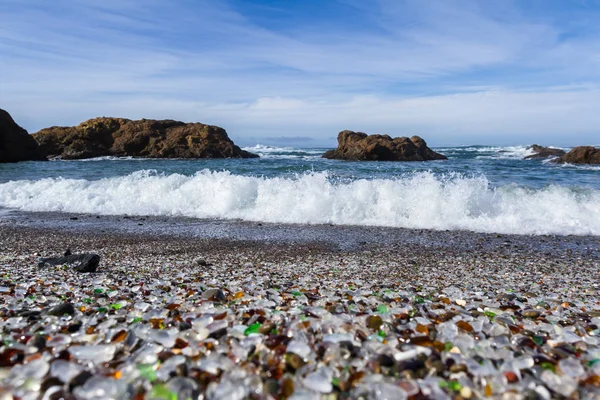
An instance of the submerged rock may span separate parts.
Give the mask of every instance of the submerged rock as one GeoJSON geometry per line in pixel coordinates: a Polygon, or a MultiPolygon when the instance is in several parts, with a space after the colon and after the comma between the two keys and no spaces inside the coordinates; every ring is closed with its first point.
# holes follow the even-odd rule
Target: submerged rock
{"type": "Polygon", "coordinates": [[[75,270],[78,272],[95,272],[100,262],[100,256],[92,253],[86,253],[82,254],[70,255],[67,256],[51,258],[44,258],[39,261],[38,267],[41,268],[52,266],[64,266],[75,270]]]}
{"type": "Polygon", "coordinates": [[[556,148],[546,147],[541,146],[534,144],[526,148],[532,151],[535,153],[525,157],[524,159],[543,159],[551,157],[560,157],[566,154],[564,150],[556,148]]]}
{"type": "Polygon", "coordinates": [[[560,163],[583,164],[600,164],[600,148],[596,148],[592,146],[578,146],[569,151],[569,152],[558,159],[554,162],[560,163]]]}
{"type": "Polygon", "coordinates": [[[346,130],[338,133],[338,149],[327,151],[322,158],[363,161],[414,161],[445,160],[447,157],[432,150],[427,146],[425,141],[417,135],[410,138],[404,137],[400,137],[392,138],[388,135],[368,135],[364,133],[346,130]]]}
{"type": "Polygon", "coordinates": [[[32,136],[29,135],[27,131],[18,125],[6,110],[0,109],[0,163],[8,162],[29,161],[31,160],[36,161],[46,160],[39,148],[37,143],[32,136]]]}
{"type": "Polygon", "coordinates": [[[101,117],[86,121],[75,127],[49,127],[32,135],[47,156],[65,159],[81,159],[105,156],[126,156],[156,158],[254,158],[259,156],[241,149],[232,142],[223,128],[199,123],[187,123],[171,120],[133,120],[101,117]]]}

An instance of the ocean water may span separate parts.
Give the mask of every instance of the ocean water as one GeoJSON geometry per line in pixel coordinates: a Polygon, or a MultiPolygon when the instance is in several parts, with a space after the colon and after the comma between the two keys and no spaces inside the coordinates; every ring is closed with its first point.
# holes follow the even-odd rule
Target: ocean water
{"type": "Polygon", "coordinates": [[[149,215],[182,216],[207,219],[234,219],[277,223],[358,225],[523,234],[600,235],[600,166],[560,165],[543,160],[522,160],[528,153],[525,146],[500,147],[478,146],[435,148],[450,159],[445,161],[419,162],[351,162],[321,159],[324,148],[289,148],[258,145],[244,149],[260,154],[260,159],[196,160],[156,160],[107,157],[76,161],[27,162],[0,165],[0,217],[9,210],[84,213],[107,215],[149,215]]]}

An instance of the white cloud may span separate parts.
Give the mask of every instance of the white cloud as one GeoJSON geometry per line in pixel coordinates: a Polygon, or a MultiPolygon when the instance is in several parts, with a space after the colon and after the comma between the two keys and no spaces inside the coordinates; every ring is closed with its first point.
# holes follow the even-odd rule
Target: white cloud
{"type": "Polygon", "coordinates": [[[600,87],[593,86],[585,88],[578,87],[534,92],[519,92],[502,90],[471,92],[447,95],[420,97],[393,97],[361,96],[318,103],[314,101],[294,102],[297,106],[292,109],[283,109],[276,107],[261,110],[259,115],[250,108],[240,104],[237,109],[212,107],[205,114],[213,119],[225,121],[231,115],[237,130],[251,127],[267,136],[276,132],[288,131],[287,126],[314,137],[334,137],[341,129],[351,129],[369,132],[388,133],[394,136],[420,134],[434,144],[467,144],[479,141],[484,137],[486,142],[501,143],[528,143],[533,140],[560,145],[573,145],[579,141],[583,143],[597,143],[600,136],[600,114],[595,110],[600,98],[600,87]]]}
{"type": "Polygon", "coordinates": [[[17,0],[5,0],[0,22],[0,106],[9,110],[30,132],[52,124],[69,125],[99,115],[196,120],[225,126],[235,137],[296,135],[330,138],[344,128],[400,134],[418,133],[446,143],[452,136],[466,140],[489,141],[518,140],[510,135],[528,135],[525,139],[551,135],[577,134],[577,140],[590,140],[599,133],[600,121],[594,106],[600,99],[600,40],[594,33],[564,38],[564,28],[546,19],[523,14],[515,4],[465,1],[344,1],[361,8],[370,30],[334,27],[325,30],[303,29],[302,25],[284,32],[266,28],[224,2],[203,1],[190,8],[190,3],[152,0],[139,7],[139,2],[110,0],[95,4],[81,0],[58,0],[50,5],[40,0],[31,0],[26,8],[17,0]]]}
{"type": "MultiPolygon", "coordinates": [[[[557,145],[596,144],[600,135],[600,117],[596,105],[600,103],[600,87],[590,86],[531,92],[519,92],[502,90],[467,92],[455,94],[419,97],[390,97],[372,96],[334,97],[326,99],[263,98],[255,102],[239,103],[215,103],[143,97],[118,99],[108,104],[97,104],[97,108],[104,110],[97,115],[111,115],[141,118],[150,115],[156,118],[173,118],[188,121],[199,121],[224,126],[234,139],[301,135],[315,138],[319,144],[332,145],[338,131],[345,129],[360,130],[373,133],[386,133],[396,136],[418,134],[427,139],[431,145],[464,144],[481,142],[523,144],[534,142],[557,145]]],[[[52,119],[55,112],[62,114],[62,118],[75,122],[94,116],[85,113],[91,107],[89,103],[79,104],[72,102],[63,110],[61,105],[51,106],[37,114],[42,119],[52,119]]]]}

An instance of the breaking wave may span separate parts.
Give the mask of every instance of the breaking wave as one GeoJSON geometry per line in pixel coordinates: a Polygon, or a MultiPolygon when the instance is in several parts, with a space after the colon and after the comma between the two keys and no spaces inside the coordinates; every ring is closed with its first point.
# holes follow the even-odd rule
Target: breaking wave
{"type": "MultiPolygon", "coordinates": [[[[458,156],[468,156],[476,159],[505,160],[522,160],[526,157],[534,154],[533,150],[529,149],[530,146],[520,145],[518,146],[463,146],[455,147],[435,148],[435,150],[444,154],[452,158],[458,156]]],[[[564,148],[553,146],[548,147],[568,150],[568,148],[564,148]]]]}
{"type": "Polygon", "coordinates": [[[257,154],[262,158],[287,159],[305,159],[318,158],[327,150],[318,148],[302,148],[302,149],[290,147],[282,147],[258,144],[250,147],[245,147],[242,149],[257,154]]]}
{"type": "Polygon", "coordinates": [[[295,177],[253,177],[203,170],[191,176],[180,174],[160,174],[148,169],[124,176],[95,180],[52,178],[11,181],[0,185],[0,207],[30,211],[47,211],[115,215],[153,215],[246,220],[280,223],[361,225],[446,230],[464,230],[499,233],[600,235],[600,191],[589,188],[581,189],[558,186],[548,186],[542,189],[530,189],[516,184],[493,188],[484,176],[467,177],[457,174],[437,175],[431,172],[411,173],[391,179],[369,179],[341,180],[322,172],[302,174],[295,177]]]}

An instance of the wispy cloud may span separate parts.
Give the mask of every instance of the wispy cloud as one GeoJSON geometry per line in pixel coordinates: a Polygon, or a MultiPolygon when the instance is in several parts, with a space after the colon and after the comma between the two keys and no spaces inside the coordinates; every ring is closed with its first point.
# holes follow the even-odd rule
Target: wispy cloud
{"type": "Polygon", "coordinates": [[[311,10],[314,2],[303,2],[305,9],[292,11],[288,2],[270,2],[269,6],[238,1],[150,1],[108,0],[98,3],[81,0],[30,1],[0,0],[0,107],[7,108],[30,132],[51,124],[73,124],[98,115],[196,120],[225,126],[233,137],[311,136],[327,142],[341,129],[359,129],[369,132],[418,133],[438,143],[466,140],[484,142],[515,141],[520,134],[524,143],[546,135],[576,134],[579,141],[591,140],[600,131],[600,121],[593,106],[600,100],[600,31],[594,23],[600,16],[600,8],[574,4],[567,10],[553,10],[544,3],[537,8],[522,2],[382,0],[329,2],[326,10],[311,10]]]}

